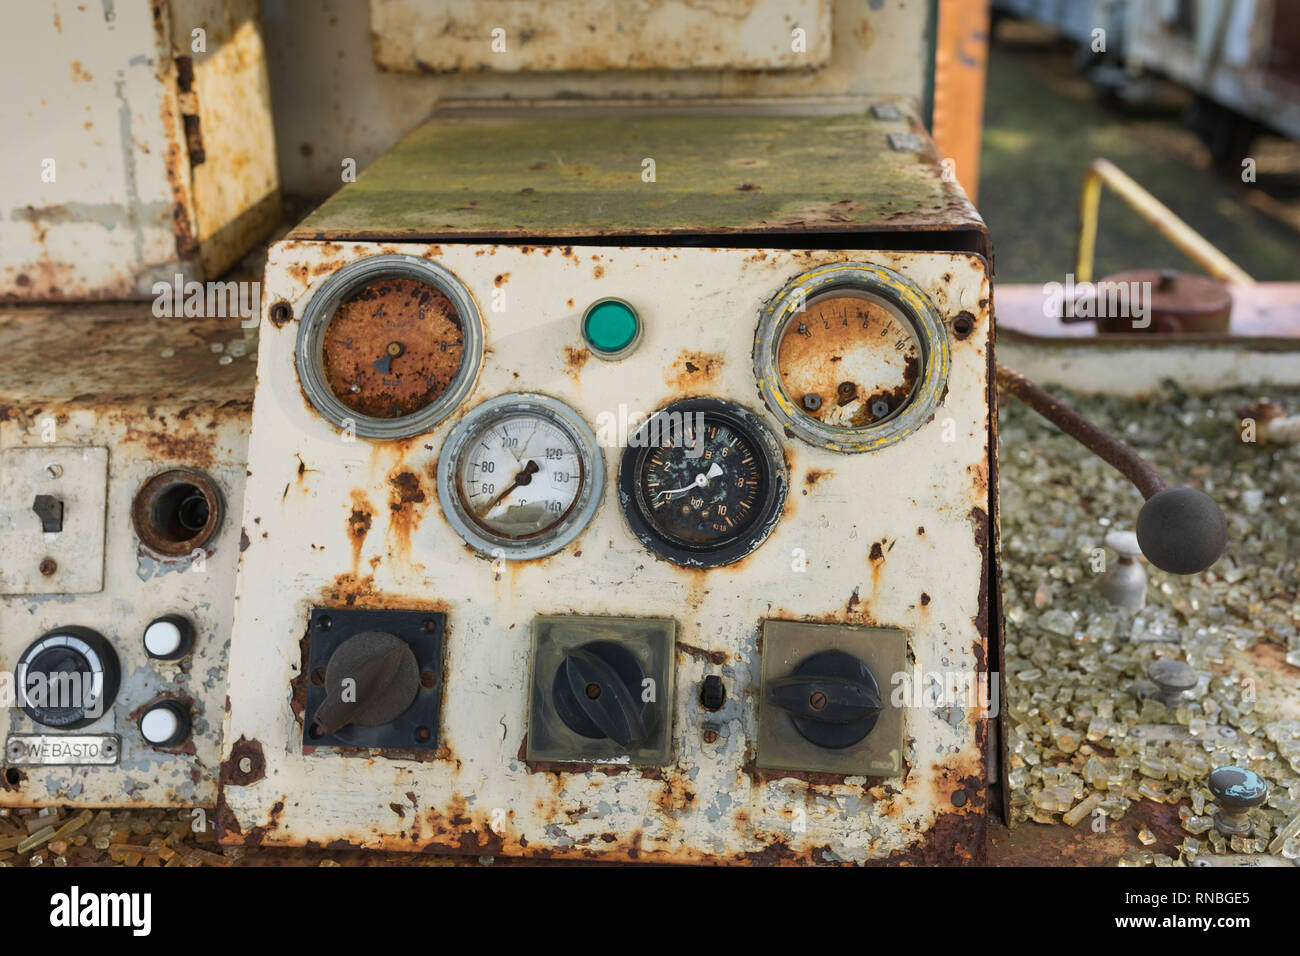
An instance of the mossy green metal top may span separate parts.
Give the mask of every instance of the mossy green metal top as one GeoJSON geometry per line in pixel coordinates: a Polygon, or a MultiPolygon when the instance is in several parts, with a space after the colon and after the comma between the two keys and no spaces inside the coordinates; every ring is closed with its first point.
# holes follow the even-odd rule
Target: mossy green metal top
{"type": "Polygon", "coordinates": [[[289,238],[415,241],[526,240],[609,238],[930,232],[985,235],[980,218],[943,163],[907,101],[797,100],[751,103],[594,104],[565,101],[510,107],[443,107],[299,225],[289,238]]]}

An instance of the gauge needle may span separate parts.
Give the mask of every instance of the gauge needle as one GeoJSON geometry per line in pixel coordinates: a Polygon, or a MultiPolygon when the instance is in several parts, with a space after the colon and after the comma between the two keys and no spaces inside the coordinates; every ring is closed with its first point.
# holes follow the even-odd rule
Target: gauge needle
{"type": "Polygon", "coordinates": [[[721,467],[714,461],[707,473],[698,473],[692,483],[681,488],[660,491],[659,494],[664,495],[670,498],[678,494],[686,492],[698,487],[705,487],[709,482],[709,480],[723,474],[721,467]]]}
{"type": "Polygon", "coordinates": [[[503,500],[514,490],[520,486],[529,484],[533,474],[539,471],[539,467],[536,461],[530,459],[524,467],[516,476],[514,480],[486,505],[476,511],[481,518],[503,500]]]}

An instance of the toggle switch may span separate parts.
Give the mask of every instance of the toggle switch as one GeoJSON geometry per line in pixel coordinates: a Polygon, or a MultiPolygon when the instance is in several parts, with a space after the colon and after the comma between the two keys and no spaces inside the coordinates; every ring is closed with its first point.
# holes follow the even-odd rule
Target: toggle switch
{"type": "Polygon", "coordinates": [[[179,615],[166,615],[155,619],[146,626],[143,635],[143,642],[146,653],[149,657],[160,660],[177,660],[189,653],[193,646],[194,632],[192,624],[185,618],[179,615]]]}
{"type": "Polygon", "coordinates": [[[32,505],[32,510],[36,513],[41,522],[43,533],[60,533],[63,529],[63,522],[64,504],[62,500],[54,496],[46,494],[37,494],[32,505]]]}
{"type": "Polygon", "coordinates": [[[190,736],[191,721],[189,708],[183,703],[173,700],[163,700],[148,706],[140,716],[138,724],[141,735],[149,745],[159,748],[172,748],[177,746],[190,736]]]}
{"type": "Polygon", "coordinates": [[[702,708],[711,712],[715,712],[722,708],[726,700],[726,688],[720,675],[707,675],[702,682],[700,697],[700,704],[702,708]]]}

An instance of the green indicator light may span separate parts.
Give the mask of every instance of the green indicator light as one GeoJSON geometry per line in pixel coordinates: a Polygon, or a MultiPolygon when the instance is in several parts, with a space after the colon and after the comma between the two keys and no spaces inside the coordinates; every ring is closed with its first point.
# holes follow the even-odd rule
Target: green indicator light
{"type": "Polygon", "coordinates": [[[621,358],[632,350],[640,338],[641,324],[637,313],[629,303],[617,298],[607,298],[596,301],[589,306],[584,316],[582,326],[583,338],[594,353],[599,357],[607,359],[621,358]]]}

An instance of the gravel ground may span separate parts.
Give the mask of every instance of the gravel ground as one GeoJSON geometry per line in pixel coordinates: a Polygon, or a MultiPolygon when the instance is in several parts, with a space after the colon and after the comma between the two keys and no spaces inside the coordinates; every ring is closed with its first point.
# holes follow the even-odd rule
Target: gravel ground
{"type": "MultiPolygon", "coordinates": [[[[1259,396],[1243,391],[1189,397],[1170,387],[1156,400],[1139,404],[1111,398],[1060,396],[1104,428],[1123,437],[1158,468],[1170,485],[1193,484],[1217,499],[1229,520],[1229,550],[1210,571],[1183,579],[1149,567],[1147,605],[1137,613],[1117,610],[1099,595],[1093,560],[1108,530],[1131,530],[1142,498],[1120,475],[1017,402],[1004,406],[1000,418],[1003,558],[1013,818],[1088,826],[1120,819],[1142,800],[1175,807],[1182,839],[1144,829],[1138,838],[1155,849],[1130,855],[1125,862],[1171,864],[1207,853],[1272,853],[1300,859],[1300,721],[1295,701],[1300,687],[1300,616],[1297,551],[1288,542],[1300,541],[1300,448],[1244,443],[1238,435],[1235,410],[1259,396]],[[1252,768],[1272,785],[1267,804],[1252,813],[1253,833],[1226,839],[1213,827],[1214,799],[1205,783],[1210,769],[1227,763],[1252,768]],[[1146,696],[1146,666],[1156,658],[1183,659],[1196,669],[1200,684],[1174,709],[1146,696]],[[1287,663],[1277,662],[1290,693],[1276,692],[1237,668],[1233,661],[1262,641],[1280,645],[1287,663]],[[1191,734],[1187,743],[1144,744],[1133,731],[1137,724],[1178,724],[1191,734]],[[1219,727],[1235,728],[1238,738],[1225,747],[1219,727]]],[[[1300,409],[1300,390],[1272,395],[1289,409],[1300,409]]]]}

